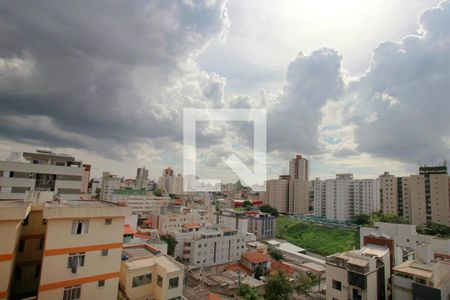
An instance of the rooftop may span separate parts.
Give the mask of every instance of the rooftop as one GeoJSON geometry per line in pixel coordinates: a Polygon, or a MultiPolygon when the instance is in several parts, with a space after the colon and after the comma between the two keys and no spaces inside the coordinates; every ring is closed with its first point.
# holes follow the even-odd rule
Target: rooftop
{"type": "Polygon", "coordinates": [[[257,264],[270,261],[270,258],[266,255],[258,251],[254,251],[252,252],[247,252],[243,254],[242,255],[242,259],[244,259],[249,261],[252,263],[257,264]]]}

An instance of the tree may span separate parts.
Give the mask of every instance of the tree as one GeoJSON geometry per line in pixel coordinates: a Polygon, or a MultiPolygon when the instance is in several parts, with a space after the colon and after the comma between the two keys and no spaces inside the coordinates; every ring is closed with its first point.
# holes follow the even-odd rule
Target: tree
{"type": "Polygon", "coordinates": [[[310,294],[311,290],[314,285],[316,280],[314,275],[302,275],[297,278],[293,288],[296,292],[298,295],[302,295],[307,296],[310,294]]]}
{"type": "Polygon", "coordinates": [[[268,253],[270,256],[272,258],[278,261],[279,260],[283,259],[284,256],[283,255],[281,251],[272,246],[269,246],[268,249],[268,253]]]}
{"type": "Polygon", "coordinates": [[[361,214],[354,216],[352,219],[353,223],[363,226],[364,225],[370,225],[371,223],[371,216],[367,214],[361,214]]]}
{"type": "Polygon", "coordinates": [[[450,236],[450,227],[446,226],[447,225],[440,224],[433,222],[429,222],[424,226],[419,226],[417,227],[417,231],[422,234],[434,235],[436,236],[449,238],[450,236]]]}
{"type": "Polygon", "coordinates": [[[273,206],[267,205],[263,205],[259,207],[259,209],[260,211],[265,213],[269,213],[273,216],[278,216],[278,212],[277,209],[272,207],[273,206]]]}
{"type": "Polygon", "coordinates": [[[162,189],[158,188],[156,188],[153,193],[155,194],[153,195],[160,197],[158,196],[162,196],[163,192],[162,189]]]}
{"type": "Polygon", "coordinates": [[[272,275],[268,275],[265,288],[265,299],[270,300],[289,300],[293,290],[292,286],[290,284],[288,276],[285,271],[280,270],[272,275]]]}
{"type": "Polygon", "coordinates": [[[168,255],[173,256],[174,256],[174,253],[175,247],[177,243],[176,239],[173,236],[169,235],[163,235],[159,237],[168,244],[168,255]]]}
{"type": "Polygon", "coordinates": [[[251,285],[245,284],[241,284],[238,290],[238,294],[242,299],[247,300],[261,300],[263,299],[258,293],[256,289],[256,288],[249,286],[251,285]]]}
{"type": "Polygon", "coordinates": [[[261,264],[259,264],[256,269],[255,272],[254,276],[255,278],[260,279],[260,277],[265,276],[267,273],[267,269],[261,264]]]}
{"type": "Polygon", "coordinates": [[[245,210],[249,210],[253,205],[253,203],[251,201],[247,200],[246,199],[243,203],[243,205],[242,205],[245,210]]]}

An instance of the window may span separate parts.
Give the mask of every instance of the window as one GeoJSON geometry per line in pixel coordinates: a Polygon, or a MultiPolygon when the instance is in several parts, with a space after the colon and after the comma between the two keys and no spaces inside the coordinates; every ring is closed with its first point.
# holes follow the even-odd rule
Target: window
{"type": "Polygon", "coordinates": [[[41,265],[36,265],[35,273],[34,276],[35,278],[39,278],[41,267],[41,265]]]}
{"type": "Polygon", "coordinates": [[[14,275],[15,281],[19,281],[21,278],[22,269],[20,267],[16,267],[15,270],[14,275]]]}
{"type": "Polygon", "coordinates": [[[105,285],[105,280],[102,280],[98,281],[98,287],[104,287],[105,285]]]}
{"type": "Polygon", "coordinates": [[[163,283],[163,278],[161,276],[157,275],[157,285],[160,287],[162,287],[163,283]]]}
{"type": "Polygon", "coordinates": [[[90,220],[74,220],[72,224],[72,232],[71,230],[72,235],[77,235],[86,234],[88,233],[89,221],[90,220]]]}
{"type": "Polygon", "coordinates": [[[108,254],[108,249],[104,249],[101,251],[101,255],[103,256],[107,256],[108,254]]]}
{"type": "Polygon", "coordinates": [[[39,242],[39,250],[42,250],[44,245],[44,240],[42,237],[39,242]]]}
{"type": "Polygon", "coordinates": [[[152,281],[152,274],[150,273],[142,275],[134,277],[133,276],[132,283],[132,288],[138,287],[146,284],[150,284],[152,281]]]}
{"type": "Polygon", "coordinates": [[[333,289],[340,290],[342,289],[342,285],[340,281],[333,280],[332,283],[332,285],[333,289]]]}
{"type": "Polygon", "coordinates": [[[105,225],[111,225],[112,223],[112,219],[110,218],[106,219],[105,220],[105,225]]]}
{"type": "Polygon", "coordinates": [[[68,268],[72,270],[72,273],[76,273],[76,272],[79,266],[80,267],[84,266],[85,258],[85,253],[83,252],[79,253],[75,253],[69,254],[68,260],[67,267],[68,268]]]}
{"type": "Polygon", "coordinates": [[[25,240],[20,240],[19,243],[19,252],[23,252],[24,250],[25,244],[25,240]]]}
{"type": "Polygon", "coordinates": [[[63,300],[75,300],[80,299],[81,291],[81,285],[78,285],[74,286],[67,287],[64,289],[64,293],[63,300]]]}
{"type": "Polygon", "coordinates": [[[43,219],[42,224],[45,225],[47,224],[47,219],[43,219]]]}
{"type": "Polygon", "coordinates": [[[176,288],[178,287],[179,283],[179,277],[177,277],[169,279],[169,289],[176,288]]]}

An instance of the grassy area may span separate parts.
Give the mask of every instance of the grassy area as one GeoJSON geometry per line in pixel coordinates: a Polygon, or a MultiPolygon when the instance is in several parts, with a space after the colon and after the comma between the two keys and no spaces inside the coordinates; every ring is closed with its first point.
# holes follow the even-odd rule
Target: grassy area
{"type": "Polygon", "coordinates": [[[295,220],[284,217],[277,217],[277,237],[288,241],[311,252],[319,254],[324,256],[333,254],[339,252],[347,251],[355,248],[359,248],[359,233],[354,230],[346,229],[335,227],[329,227],[321,225],[303,222],[299,220],[295,220]]]}

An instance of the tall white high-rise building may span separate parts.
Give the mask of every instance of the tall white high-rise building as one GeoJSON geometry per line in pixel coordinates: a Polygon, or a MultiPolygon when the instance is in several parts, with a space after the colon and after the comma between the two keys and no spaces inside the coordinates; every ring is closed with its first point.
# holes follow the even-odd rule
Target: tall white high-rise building
{"type": "Polygon", "coordinates": [[[337,174],[335,179],[329,179],[322,181],[317,178],[314,182],[314,215],[334,220],[345,221],[358,214],[370,214],[380,210],[380,184],[378,179],[353,179],[353,174],[337,174]]]}

